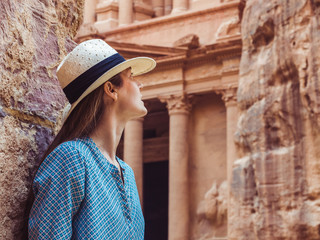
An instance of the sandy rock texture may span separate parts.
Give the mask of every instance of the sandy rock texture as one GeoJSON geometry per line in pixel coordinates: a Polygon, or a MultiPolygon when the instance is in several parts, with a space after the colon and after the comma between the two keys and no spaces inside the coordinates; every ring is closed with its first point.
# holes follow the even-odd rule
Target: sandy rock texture
{"type": "Polygon", "coordinates": [[[226,231],[227,222],[228,200],[227,202],[228,196],[228,185],[227,181],[223,181],[219,186],[216,181],[215,181],[209,191],[205,194],[204,199],[200,203],[197,210],[197,223],[199,226],[199,230],[195,239],[202,240],[208,239],[212,239],[212,236],[217,236],[221,235],[223,238],[226,231]]]}
{"type": "Polygon", "coordinates": [[[56,68],[63,56],[75,46],[72,40],[82,20],[83,0],[26,0],[22,1],[8,0],[1,0],[0,5],[0,92],[0,230],[0,239],[22,239],[21,230],[24,221],[23,216],[28,191],[30,187],[31,176],[41,155],[51,141],[61,122],[61,113],[66,101],[55,75],[56,68]]]}
{"type": "Polygon", "coordinates": [[[320,1],[312,0],[247,0],[240,3],[242,22],[241,27],[243,46],[240,68],[240,75],[238,93],[238,102],[240,110],[240,115],[235,140],[238,147],[240,157],[233,166],[233,179],[231,189],[231,219],[229,219],[229,239],[313,240],[320,239],[320,91],[319,85],[320,71],[320,1]]]}

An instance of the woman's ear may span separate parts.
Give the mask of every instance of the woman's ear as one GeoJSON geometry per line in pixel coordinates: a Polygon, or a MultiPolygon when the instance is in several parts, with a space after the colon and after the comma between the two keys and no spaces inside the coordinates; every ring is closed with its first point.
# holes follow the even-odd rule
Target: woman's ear
{"type": "Polygon", "coordinates": [[[106,95],[107,93],[107,97],[108,96],[114,101],[116,101],[118,97],[117,92],[117,91],[113,85],[112,83],[107,81],[104,85],[104,91],[106,95]]]}

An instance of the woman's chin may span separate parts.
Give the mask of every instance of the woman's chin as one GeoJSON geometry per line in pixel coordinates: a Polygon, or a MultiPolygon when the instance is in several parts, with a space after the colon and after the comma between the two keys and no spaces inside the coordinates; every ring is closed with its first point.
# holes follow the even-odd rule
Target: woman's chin
{"type": "Polygon", "coordinates": [[[139,117],[145,117],[143,116],[147,115],[148,111],[147,111],[146,107],[143,106],[143,107],[141,111],[141,116],[139,117]]]}
{"type": "Polygon", "coordinates": [[[140,118],[146,116],[148,112],[146,108],[144,106],[141,108],[137,111],[136,110],[136,114],[135,114],[129,119],[133,119],[140,118]]]}

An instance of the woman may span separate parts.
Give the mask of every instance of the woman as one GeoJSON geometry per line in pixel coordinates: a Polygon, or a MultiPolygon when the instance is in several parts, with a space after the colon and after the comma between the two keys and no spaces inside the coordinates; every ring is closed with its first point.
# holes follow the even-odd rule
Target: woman
{"type": "Polygon", "coordinates": [[[115,155],[118,144],[127,121],[131,119],[146,115],[147,111],[141,99],[140,89],[142,85],[132,77],[152,70],[155,66],[155,60],[143,57],[126,60],[107,44],[103,41],[95,39],[81,43],[64,59],[58,68],[57,75],[61,85],[71,105],[68,116],[60,131],[48,150],[37,172],[33,183],[34,201],[30,212],[28,233],[30,239],[115,239],[119,240],[128,239],[144,239],[144,222],[136,185],[132,169],[115,155]]]}

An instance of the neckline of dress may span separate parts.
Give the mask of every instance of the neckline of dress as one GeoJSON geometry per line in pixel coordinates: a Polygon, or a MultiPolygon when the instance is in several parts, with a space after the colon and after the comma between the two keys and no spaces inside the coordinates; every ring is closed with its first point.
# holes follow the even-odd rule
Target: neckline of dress
{"type": "MultiPolygon", "coordinates": [[[[116,165],[110,162],[102,153],[95,142],[94,142],[92,138],[88,137],[85,137],[84,140],[86,140],[90,142],[94,147],[95,149],[107,163],[109,165],[110,165],[113,170],[117,170],[119,173],[119,170],[116,165]]],[[[116,155],[115,158],[118,163],[120,167],[120,174],[124,169],[121,162],[120,161],[120,160],[116,155]]]]}

